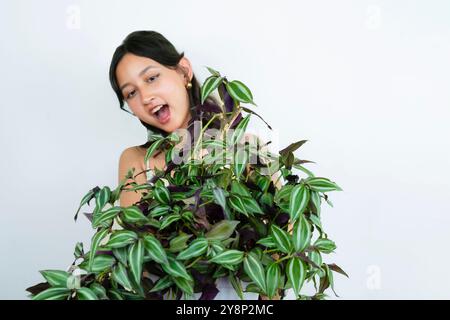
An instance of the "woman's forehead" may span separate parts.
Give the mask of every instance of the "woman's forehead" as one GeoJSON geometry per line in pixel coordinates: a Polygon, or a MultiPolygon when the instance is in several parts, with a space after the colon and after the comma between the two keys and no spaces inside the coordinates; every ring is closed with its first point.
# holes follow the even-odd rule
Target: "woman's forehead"
{"type": "Polygon", "coordinates": [[[130,53],[126,53],[123,57],[119,62],[117,66],[117,69],[133,69],[131,70],[136,71],[140,72],[144,67],[150,66],[154,68],[160,68],[163,66],[151,58],[139,56],[130,53]],[[139,70],[134,70],[137,68],[139,70]]]}
{"type": "Polygon", "coordinates": [[[117,66],[116,71],[116,76],[120,86],[120,82],[127,82],[139,77],[143,75],[146,71],[154,69],[162,69],[162,65],[150,58],[127,53],[120,61],[117,66]]]}

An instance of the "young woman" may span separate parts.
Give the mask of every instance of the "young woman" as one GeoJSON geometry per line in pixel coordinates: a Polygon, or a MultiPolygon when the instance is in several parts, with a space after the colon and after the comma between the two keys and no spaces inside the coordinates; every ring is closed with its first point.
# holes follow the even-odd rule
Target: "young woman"
{"type": "MultiPolygon", "coordinates": [[[[200,85],[194,75],[190,61],[185,57],[183,51],[180,55],[175,48],[164,36],[154,31],[136,31],[128,35],[120,46],[116,48],[112,58],[109,75],[111,85],[118,98],[121,109],[127,104],[132,112],[149,131],[166,135],[174,131],[178,128],[188,128],[197,116],[195,106],[200,105],[200,85]]],[[[119,162],[119,183],[124,177],[130,168],[136,168],[135,173],[147,170],[147,176],[140,174],[135,177],[136,183],[143,184],[151,177],[149,169],[165,169],[165,158],[162,152],[150,158],[148,163],[144,163],[144,157],[149,143],[141,145],[127,148],[121,154],[119,162]]],[[[217,285],[219,292],[215,299],[240,299],[226,278],[218,279],[217,285]]],[[[132,205],[140,200],[142,193],[130,192],[122,192],[120,199],[120,206],[126,207],[132,205]]],[[[245,293],[245,299],[257,299],[259,295],[252,293],[245,293]]],[[[219,105],[214,98],[209,97],[207,102],[219,105]]]]}

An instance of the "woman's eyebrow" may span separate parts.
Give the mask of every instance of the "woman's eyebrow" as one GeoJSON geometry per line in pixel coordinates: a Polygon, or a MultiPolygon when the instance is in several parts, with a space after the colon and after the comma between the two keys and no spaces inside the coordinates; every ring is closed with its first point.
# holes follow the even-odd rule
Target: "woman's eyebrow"
{"type": "MultiPolygon", "coordinates": [[[[146,67],[141,71],[140,72],[138,76],[142,76],[146,71],[152,68],[157,68],[156,66],[150,65],[146,67]]],[[[128,83],[126,83],[121,86],[120,87],[121,92],[126,86],[130,84],[131,83],[126,82],[128,83]]]]}

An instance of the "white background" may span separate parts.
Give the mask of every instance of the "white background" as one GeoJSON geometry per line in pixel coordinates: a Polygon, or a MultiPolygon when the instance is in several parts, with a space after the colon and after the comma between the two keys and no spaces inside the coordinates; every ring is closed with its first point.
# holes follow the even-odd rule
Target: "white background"
{"type": "MultiPolygon", "coordinates": [[[[43,280],[37,270],[64,269],[72,262],[75,242],[83,241],[87,247],[93,232],[84,216],[74,223],[73,216],[83,195],[95,186],[117,186],[118,156],[127,147],[145,143],[146,131],[137,119],[120,110],[108,79],[108,68],[114,50],[128,33],[137,30],[156,30],[165,36],[192,61],[196,76],[203,81],[208,74],[205,66],[212,66],[230,79],[239,79],[251,88],[260,114],[271,124],[278,135],[280,148],[300,139],[308,140],[295,156],[317,162],[308,166],[316,175],[330,177],[345,190],[328,194],[335,208],[324,205],[322,217],[325,230],[338,246],[335,254],[327,256],[325,262],[336,262],[349,273],[350,279],[335,274],[336,290],[342,299],[448,299],[450,281],[446,271],[449,264],[449,176],[450,36],[450,3],[446,1],[250,1],[235,0],[226,2],[198,1],[3,1],[0,6],[1,167],[0,186],[0,299],[27,299],[25,288],[43,280]]],[[[265,127],[255,116],[250,124],[256,131],[265,127]]]]}

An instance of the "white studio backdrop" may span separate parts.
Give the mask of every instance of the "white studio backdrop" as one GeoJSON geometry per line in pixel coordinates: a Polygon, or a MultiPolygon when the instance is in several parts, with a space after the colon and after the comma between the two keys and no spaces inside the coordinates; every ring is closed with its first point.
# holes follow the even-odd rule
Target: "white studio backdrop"
{"type": "MultiPolygon", "coordinates": [[[[160,32],[191,60],[197,76],[202,82],[209,74],[204,66],[214,67],[230,79],[239,79],[249,86],[258,105],[257,110],[272,126],[278,137],[278,148],[301,139],[309,140],[295,155],[317,162],[308,166],[314,173],[335,180],[345,191],[329,193],[335,208],[325,206],[322,213],[325,230],[338,246],[335,254],[328,255],[325,261],[335,262],[350,274],[350,279],[335,275],[335,288],[341,299],[448,299],[450,281],[443,271],[450,261],[447,245],[450,239],[449,168],[450,64],[450,1],[379,1],[375,0],[333,1],[230,1],[218,3],[206,1],[31,1],[3,1],[0,5],[1,129],[0,299],[27,299],[26,288],[43,280],[37,270],[67,268],[73,260],[73,247],[80,240],[88,247],[93,231],[84,215],[74,224],[73,216],[83,195],[95,186],[117,186],[118,156],[127,147],[142,144],[146,138],[145,129],[136,118],[120,110],[108,79],[108,70],[113,51],[128,33],[137,30],[154,30],[160,32]]],[[[254,116],[250,127],[263,137],[265,125],[254,116]]]]}

